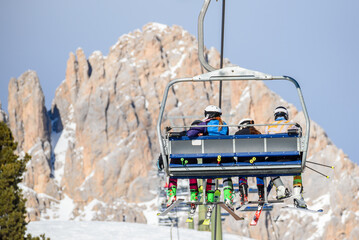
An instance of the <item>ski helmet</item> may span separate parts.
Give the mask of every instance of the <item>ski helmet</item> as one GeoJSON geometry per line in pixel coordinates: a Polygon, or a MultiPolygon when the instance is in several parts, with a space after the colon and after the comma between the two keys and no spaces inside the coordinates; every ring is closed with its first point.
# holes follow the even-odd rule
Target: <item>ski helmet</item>
{"type": "Polygon", "coordinates": [[[287,121],[288,119],[288,112],[287,108],[286,108],[282,106],[278,106],[274,111],[274,118],[277,119],[279,117],[284,117],[287,121]]]}
{"type": "Polygon", "coordinates": [[[210,105],[206,107],[204,111],[204,114],[207,119],[221,116],[222,115],[222,111],[219,107],[212,105],[210,105]]]}
{"type": "Polygon", "coordinates": [[[247,126],[242,126],[240,125],[254,124],[254,120],[250,118],[243,118],[245,119],[241,119],[238,124],[238,128],[241,129],[245,128],[247,126]]]}
{"type": "Polygon", "coordinates": [[[191,125],[192,126],[193,125],[197,125],[203,121],[200,120],[196,120],[192,122],[191,125]]]}

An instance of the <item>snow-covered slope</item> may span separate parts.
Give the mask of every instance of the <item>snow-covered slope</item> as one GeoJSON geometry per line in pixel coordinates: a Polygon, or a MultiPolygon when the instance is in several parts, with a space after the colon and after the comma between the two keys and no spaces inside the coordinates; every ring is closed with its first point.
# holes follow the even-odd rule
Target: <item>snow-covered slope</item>
{"type": "MultiPolygon", "coordinates": [[[[108,240],[116,239],[119,240],[150,240],[171,239],[171,235],[173,240],[181,239],[185,240],[189,239],[202,240],[206,240],[211,239],[211,232],[201,232],[188,229],[179,228],[163,227],[144,224],[140,224],[124,222],[107,222],[93,221],[89,222],[71,221],[38,221],[36,222],[31,222],[28,226],[28,232],[35,236],[45,233],[46,237],[50,237],[53,240],[108,240]]],[[[224,239],[229,240],[245,240],[250,238],[240,237],[238,235],[224,234],[224,239]]]]}

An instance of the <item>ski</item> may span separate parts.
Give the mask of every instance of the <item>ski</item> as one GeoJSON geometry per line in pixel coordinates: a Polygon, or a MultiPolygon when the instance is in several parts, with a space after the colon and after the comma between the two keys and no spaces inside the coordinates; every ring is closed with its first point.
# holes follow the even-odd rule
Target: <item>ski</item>
{"type": "Polygon", "coordinates": [[[281,208],[284,209],[290,209],[302,211],[313,213],[322,213],[324,212],[323,209],[319,209],[315,210],[306,208],[295,207],[291,206],[285,206],[281,208]]]}
{"type": "Polygon", "coordinates": [[[256,226],[258,222],[260,215],[262,211],[263,207],[263,205],[265,204],[262,203],[258,204],[258,206],[257,211],[256,211],[252,220],[250,224],[250,226],[256,226]]]}
{"type": "Polygon", "coordinates": [[[174,208],[184,201],[184,199],[179,199],[177,200],[171,205],[162,212],[157,213],[157,216],[164,216],[174,208]]]}
{"type": "MultiPolygon", "coordinates": [[[[285,201],[283,200],[268,200],[268,203],[272,203],[270,204],[275,203],[282,203],[285,201]]],[[[249,201],[248,204],[255,204],[264,203],[264,201],[249,201]]]]}
{"type": "Polygon", "coordinates": [[[208,225],[210,224],[210,220],[214,207],[214,205],[212,204],[210,204],[207,209],[206,217],[202,224],[204,225],[208,225]]]}
{"type": "Polygon", "coordinates": [[[186,223],[192,223],[193,221],[193,216],[189,216],[186,220],[186,223]]]}
{"type": "Polygon", "coordinates": [[[207,218],[203,221],[203,225],[207,225],[207,227],[210,223],[210,219],[207,219],[207,218]]]}
{"type": "Polygon", "coordinates": [[[229,208],[226,204],[222,203],[218,204],[224,209],[231,215],[232,215],[233,218],[238,221],[239,220],[244,220],[244,217],[241,217],[237,215],[234,211],[231,211],[233,210],[229,208]]]}
{"type": "MultiPolygon", "coordinates": [[[[259,206],[247,206],[249,205],[245,206],[242,210],[239,211],[250,211],[254,212],[257,211],[258,207],[259,206]]],[[[273,205],[269,205],[265,204],[264,206],[263,204],[262,211],[272,211],[273,209],[273,205]]]]}
{"type": "Polygon", "coordinates": [[[186,221],[187,223],[191,223],[193,222],[193,218],[195,214],[196,209],[196,205],[195,203],[191,203],[190,206],[190,210],[188,214],[188,217],[186,221]]]}
{"type": "MultiPolygon", "coordinates": [[[[258,202],[258,206],[253,218],[250,224],[250,226],[256,226],[259,220],[260,215],[263,209],[265,203],[264,202],[260,202],[259,204],[258,202]]],[[[269,193],[271,190],[274,184],[272,180],[270,180],[270,181],[267,188],[267,198],[269,194],[269,193]]]]}
{"type": "Polygon", "coordinates": [[[236,208],[236,210],[243,211],[248,207],[248,203],[247,203],[245,204],[244,204],[236,208]]]}
{"type": "MultiPolygon", "coordinates": [[[[249,201],[248,203],[240,206],[236,208],[236,210],[241,211],[255,211],[257,210],[257,206],[250,206],[250,204],[254,204],[265,203],[262,201],[249,201]]],[[[267,202],[271,205],[267,205],[263,206],[263,210],[265,211],[269,211],[272,210],[273,207],[272,204],[283,203],[285,202],[282,200],[270,200],[267,202]]]]}
{"type": "Polygon", "coordinates": [[[187,201],[189,202],[184,202],[185,204],[190,205],[192,204],[197,205],[205,205],[208,203],[198,202],[200,201],[196,202],[195,202],[187,201]]]}

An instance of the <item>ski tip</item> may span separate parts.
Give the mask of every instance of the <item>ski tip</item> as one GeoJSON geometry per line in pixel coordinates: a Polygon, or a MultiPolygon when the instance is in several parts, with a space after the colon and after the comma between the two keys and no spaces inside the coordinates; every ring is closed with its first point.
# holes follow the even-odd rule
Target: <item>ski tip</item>
{"type": "Polygon", "coordinates": [[[160,216],[161,213],[157,213],[157,216],[160,216]]]}
{"type": "Polygon", "coordinates": [[[258,224],[256,222],[252,222],[251,221],[250,226],[256,226],[258,224]]]}
{"type": "Polygon", "coordinates": [[[316,210],[319,212],[324,212],[323,209],[318,209],[320,210],[316,210]]]}
{"type": "Polygon", "coordinates": [[[210,219],[206,219],[203,221],[203,225],[209,225],[210,221],[210,219]]]}

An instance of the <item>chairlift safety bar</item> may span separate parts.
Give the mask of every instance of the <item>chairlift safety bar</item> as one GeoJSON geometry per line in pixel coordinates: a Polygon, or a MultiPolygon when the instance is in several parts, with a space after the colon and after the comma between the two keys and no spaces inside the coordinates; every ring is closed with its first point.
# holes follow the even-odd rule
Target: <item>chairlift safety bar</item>
{"type": "Polygon", "coordinates": [[[295,125],[295,123],[283,123],[279,124],[252,124],[234,125],[199,125],[181,126],[170,126],[172,129],[181,128],[201,127],[207,128],[210,127],[228,127],[233,128],[231,127],[236,127],[243,126],[241,127],[256,126],[269,126],[286,125],[295,125]]]}

